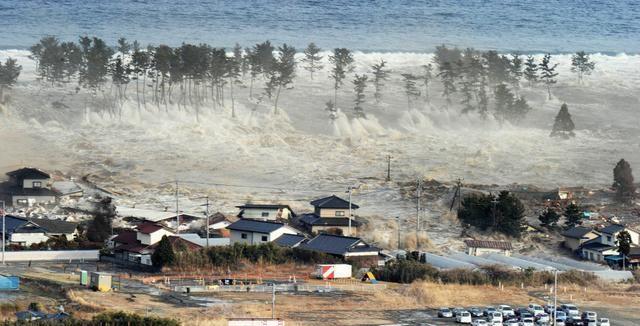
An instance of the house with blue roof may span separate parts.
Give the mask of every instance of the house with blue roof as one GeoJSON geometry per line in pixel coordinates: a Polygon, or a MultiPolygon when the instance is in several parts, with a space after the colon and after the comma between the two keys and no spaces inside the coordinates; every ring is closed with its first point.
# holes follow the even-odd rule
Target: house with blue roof
{"type": "Polygon", "coordinates": [[[285,234],[295,235],[301,233],[292,227],[280,222],[256,220],[250,219],[241,219],[226,227],[230,232],[230,241],[232,245],[235,243],[242,243],[252,245],[261,244],[274,241],[285,234]]]}
{"type": "Polygon", "coordinates": [[[358,227],[362,224],[353,218],[355,211],[360,207],[356,204],[348,201],[334,195],[322,198],[311,201],[310,204],[314,206],[314,212],[301,215],[298,221],[308,232],[316,234],[321,233],[330,233],[351,236],[356,236],[358,227]]]}
{"type": "Polygon", "coordinates": [[[325,233],[322,233],[309,240],[299,245],[298,248],[302,249],[315,251],[342,258],[346,261],[357,261],[362,266],[377,266],[381,258],[380,253],[381,249],[377,247],[370,245],[360,238],[356,237],[343,236],[325,233]]]}
{"type": "Polygon", "coordinates": [[[59,237],[64,237],[67,241],[71,241],[76,237],[78,224],[61,220],[41,219],[31,219],[9,215],[5,215],[5,222],[6,239],[8,243],[24,246],[29,246],[38,243],[45,242],[51,238],[59,237]]]}

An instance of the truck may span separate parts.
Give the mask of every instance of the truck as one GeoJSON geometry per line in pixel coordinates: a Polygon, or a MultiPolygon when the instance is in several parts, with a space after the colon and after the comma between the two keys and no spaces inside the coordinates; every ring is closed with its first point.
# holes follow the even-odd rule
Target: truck
{"type": "Polygon", "coordinates": [[[320,279],[347,279],[352,277],[352,266],[348,264],[318,264],[315,269],[314,276],[320,279]]]}

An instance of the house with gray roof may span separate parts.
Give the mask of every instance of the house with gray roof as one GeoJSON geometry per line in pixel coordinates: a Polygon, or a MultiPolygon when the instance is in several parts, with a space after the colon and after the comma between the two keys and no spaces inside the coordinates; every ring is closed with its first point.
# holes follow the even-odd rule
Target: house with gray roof
{"type": "Polygon", "coordinates": [[[356,260],[373,266],[377,265],[380,258],[380,248],[370,245],[360,238],[356,237],[343,236],[331,234],[322,233],[304,243],[298,246],[300,249],[311,250],[339,257],[348,260],[356,260]]]}
{"type": "Polygon", "coordinates": [[[348,201],[334,195],[331,196],[322,198],[311,201],[310,204],[314,206],[314,212],[302,215],[298,220],[301,225],[310,233],[331,233],[352,236],[357,234],[357,228],[362,224],[352,218],[359,206],[356,204],[348,201]],[[351,210],[351,216],[348,215],[351,210]]]}
{"type": "Polygon", "coordinates": [[[640,245],[640,234],[635,230],[627,226],[620,224],[612,224],[607,226],[600,230],[602,238],[601,242],[612,246],[616,246],[617,237],[620,232],[624,231],[628,232],[634,245],[640,245]]]}
{"type": "Polygon", "coordinates": [[[591,228],[580,226],[575,226],[563,232],[562,235],[565,238],[563,243],[565,247],[573,251],[578,251],[583,244],[588,241],[598,238],[600,234],[591,228]]]}
{"type": "Polygon", "coordinates": [[[266,221],[247,219],[241,219],[226,227],[230,232],[231,244],[238,243],[243,243],[252,245],[270,242],[275,240],[284,234],[299,234],[299,231],[283,223],[271,221],[266,221]]]}
{"type": "Polygon", "coordinates": [[[295,248],[309,240],[304,235],[284,234],[283,234],[275,240],[274,241],[275,244],[280,246],[282,247],[295,248]]]}
{"type": "Polygon", "coordinates": [[[53,204],[57,201],[59,193],[51,188],[51,176],[47,173],[35,168],[27,167],[5,173],[9,177],[8,181],[0,183],[0,200],[4,200],[10,206],[31,206],[35,204],[53,204]]]}
{"type": "Polygon", "coordinates": [[[31,219],[9,215],[6,215],[5,220],[6,240],[11,244],[15,244],[23,246],[29,246],[38,243],[45,242],[51,238],[62,237],[69,241],[73,240],[77,234],[77,223],[68,222],[60,220],[42,219],[31,219]]]}
{"type": "Polygon", "coordinates": [[[243,218],[264,220],[275,221],[284,220],[288,220],[296,214],[292,210],[289,205],[279,204],[260,204],[248,203],[243,205],[235,207],[240,209],[238,216],[239,218],[243,218]]]}

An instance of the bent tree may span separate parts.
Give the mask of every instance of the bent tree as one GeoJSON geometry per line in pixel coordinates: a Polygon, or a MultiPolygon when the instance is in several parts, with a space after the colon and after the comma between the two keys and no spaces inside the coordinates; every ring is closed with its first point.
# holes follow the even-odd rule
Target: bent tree
{"type": "Polygon", "coordinates": [[[336,109],[338,107],[337,102],[337,95],[338,89],[342,86],[344,78],[346,78],[346,74],[352,72],[354,69],[354,59],[351,51],[345,48],[335,48],[332,55],[329,55],[329,61],[333,66],[330,75],[330,79],[332,79],[334,83],[334,98],[333,105],[336,109]]]}

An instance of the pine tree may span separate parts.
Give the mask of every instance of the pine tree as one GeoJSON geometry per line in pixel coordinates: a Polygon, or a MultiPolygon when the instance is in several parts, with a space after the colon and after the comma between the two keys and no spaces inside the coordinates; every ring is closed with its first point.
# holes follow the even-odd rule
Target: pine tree
{"type": "Polygon", "coordinates": [[[621,159],[614,168],[613,172],[614,178],[613,189],[617,191],[617,198],[624,201],[631,199],[635,197],[636,188],[634,184],[634,178],[632,172],[631,166],[625,159],[621,159]]]}
{"type": "Polygon", "coordinates": [[[456,92],[455,82],[457,74],[454,70],[454,68],[450,62],[446,62],[440,67],[440,71],[438,75],[441,79],[443,86],[443,93],[442,93],[446,100],[447,106],[451,104],[451,95],[456,92]]]}
{"type": "Polygon", "coordinates": [[[384,86],[384,82],[389,79],[390,70],[385,69],[386,65],[386,61],[380,59],[380,62],[372,65],[371,68],[373,76],[374,96],[376,103],[380,102],[382,98],[382,87],[384,86]]]}
{"type": "Polygon", "coordinates": [[[524,77],[528,82],[529,83],[529,87],[532,87],[538,80],[538,66],[535,62],[535,58],[531,55],[529,55],[526,60],[525,62],[524,77]]]}
{"type": "Polygon", "coordinates": [[[583,213],[580,207],[574,203],[570,203],[565,209],[564,213],[565,219],[565,225],[567,228],[571,228],[576,226],[582,224],[582,217],[583,213]]]}
{"type": "Polygon", "coordinates": [[[509,118],[510,112],[509,112],[513,106],[515,99],[514,95],[503,82],[502,84],[497,85],[494,92],[494,96],[495,114],[497,118],[501,121],[507,120],[509,118]]]}
{"type": "Polygon", "coordinates": [[[404,83],[405,93],[407,97],[408,105],[408,109],[411,109],[413,101],[420,96],[420,92],[417,87],[418,77],[412,74],[408,73],[403,73],[405,74],[401,74],[404,83]]]}
{"type": "Polygon", "coordinates": [[[568,110],[568,106],[565,102],[561,107],[560,110],[555,118],[555,120],[551,134],[552,137],[559,136],[566,138],[575,136],[573,131],[575,127],[570,114],[568,110]]]}
{"type": "Polygon", "coordinates": [[[9,58],[5,61],[4,65],[0,61],[0,104],[6,104],[5,94],[5,90],[10,90],[17,81],[23,67],[17,64],[17,60],[9,58]]]}
{"type": "Polygon", "coordinates": [[[595,62],[590,60],[590,56],[583,51],[579,51],[572,56],[571,71],[577,73],[578,77],[579,84],[583,84],[583,77],[586,75],[590,75],[595,68],[595,62]]]}
{"type": "Polygon", "coordinates": [[[520,88],[520,81],[523,75],[523,61],[520,55],[516,53],[512,55],[510,68],[509,75],[509,79],[513,89],[517,95],[520,88]]]}
{"type": "Polygon", "coordinates": [[[432,65],[431,64],[427,64],[422,66],[423,71],[421,80],[424,87],[424,93],[425,99],[428,103],[430,101],[429,94],[429,86],[433,77],[432,73],[433,69],[432,65]]]}
{"type": "Polygon", "coordinates": [[[617,250],[620,255],[626,260],[630,252],[631,246],[633,242],[631,236],[629,232],[625,230],[619,232],[616,237],[616,245],[618,246],[617,250]]]}
{"type": "Polygon", "coordinates": [[[338,108],[337,101],[337,94],[338,90],[342,84],[346,74],[352,72],[354,69],[354,59],[351,51],[345,48],[335,48],[332,55],[329,55],[329,61],[333,66],[330,75],[330,79],[334,80],[334,98],[333,102],[334,108],[338,108]]]}
{"type": "Polygon", "coordinates": [[[551,54],[545,54],[542,61],[539,66],[540,72],[541,70],[540,78],[547,87],[548,93],[548,98],[551,99],[551,86],[557,83],[556,76],[557,78],[558,74],[555,70],[558,64],[551,65],[550,61],[551,61],[551,54]]]}
{"type": "Polygon", "coordinates": [[[356,74],[354,79],[352,82],[354,86],[354,91],[356,95],[354,102],[355,103],[354,112],[354,116],[364,118],[365,116],[364,109],[362,108],[362,104],[365,98],[364,91],[365,91],[368,79],[368,76],[364,74],[360,75],[356,74]]]}
{"type": "Polygon", "coordinates": [[[159,242],[157,246],[151,257],[153,265],[161,268],[165,266],[170,266],[174,264],[176,260],[176,255],[173,247],[168,237],[165,234],[159,242]]]}
{"type": "Polygon", "coordinates": [[[274,102],[274,113],[278,114],[278,102],[282,88],[286,88],[292,83],[296,75],[295,69],[296,67],[295,55],[296,51],[295,48],[284,43],[282,46],[278,48],[278,57],[275,62],[273,70],[268,84],[272,84],[275,85],[276,91],[276,96],[274,102]]]}
{"type": "Polygon", "coordinates": [[[322,70],[325,67],[320,63],[324,56],[320,56],[321,49],[314,44],[316,43],[311,42],[304,51],[304,57],[301,61],[305,64],[303,68],[308,71],[309,71],[310,75],[310,79],[313,80],[313,76],[314,72],[322,70]]]}
{"type": "Polygon", "coordinates": [[[518,123],[523,120],[528,113],[532,109],[527,102],[524,96],[519,96],[521,97],[516,98],[512,106],[509,111],[507,118],[511,123],[518,123]]]}
{"type": "Polygon", "coordinates": [[[547,208],[538,218],[541,223],[541,226],[546,227],[551,227],[556,226],[557,223],[560,217],[555,210],[555,209],[551,208],[547,208]]]}

